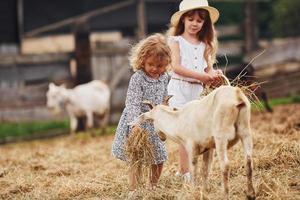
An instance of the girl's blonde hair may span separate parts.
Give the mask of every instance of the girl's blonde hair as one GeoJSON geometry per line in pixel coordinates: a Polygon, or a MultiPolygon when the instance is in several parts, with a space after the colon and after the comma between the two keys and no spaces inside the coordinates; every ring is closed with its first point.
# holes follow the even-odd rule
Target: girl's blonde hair
{"type": "Polygon", "coordinates": [[[198,35],[198,39],[206,44],[206,47],[204,53],[204,57],[207,62],[208,66],[212,68],[214,63],[216,62],[216,54],[218,47],[218,43],[214,26],[209,15],[208,11],[204,9],[196,9],[187,12],[182,15],[177,25],[175,26],[171,26],[167,32],[167,35],[172,36],[177,36],[183,34],[184,30],[184,18],[193,16],[194,14],[198,14],[199,17],[203,20],[204,20],[204,23],[198,35]]]}
{"type": "Polygon", "coordinates": [[[165,37],[161,34],[156,33],[156,34],[150,36],[142,40],[134,46],[132,47],[129,58],[130,64],[132,67],[134,72],[135,71],[144,68],[145,63],[147,58],[153,58],[157,64],[157,66],[166,66],[168,70],[168,68],[171,62],[171,51],[166,41],[165,37]]]}

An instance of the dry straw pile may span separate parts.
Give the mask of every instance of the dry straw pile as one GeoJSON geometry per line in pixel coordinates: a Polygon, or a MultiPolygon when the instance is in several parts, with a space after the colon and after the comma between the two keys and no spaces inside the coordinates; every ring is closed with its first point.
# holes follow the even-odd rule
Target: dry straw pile
{"type": "MultiPolygon", "coordinates": [[[[113,136],[91,137],[85,134],[80,134],[75,137],[61,137],[53,139],[19,143],[0,146],[0,199],[89,199],[122,200],[128,198],[127,165],[123,162],[117,160],[111,156],[111,148],[113,136]]],[[[254,147],[253,157],[254,161],[254,183],[258,200],[293,200],[300,199],[300,110],[299,104],[274,107],[274,113],[255,112],[252,116],[252,124],[254,147]]],[[[181,179],[174,176],[178,166],[178,158],[177,145],[167,139],[168,154],[169,158],[164,167],[158,188],[154,191],[140,189],[139,199],[155,199],[182,200],[199,199],[199,186],[195,188],[185,184],[181,179]]],[[[229,150],[230,170],[230,198],[234,200],[245,199],[246,175],[243,165],[244,158],[241,143],[229,150]]],[[[221,190],[222,176],[219,169],[219,162],[215,156],[209,181],[208,198],[212,200],[223,199],[221,190]]]]}
{"type": "Polygon", "coordinates": [[[128,160],[129,165],[129,169],[132,170],[137,171],[137,173],[141,176],[138,182],[141,186],[145,181],[147,179],[151,176],[151,167],[154,162],[154,150],[153,146],[150,141],[150,133],[145,130],[140,128],[141,127],[136,127],[134,128],[133,128],[127,139],[127,141],[125,147],[126,156],[128,160]]]}

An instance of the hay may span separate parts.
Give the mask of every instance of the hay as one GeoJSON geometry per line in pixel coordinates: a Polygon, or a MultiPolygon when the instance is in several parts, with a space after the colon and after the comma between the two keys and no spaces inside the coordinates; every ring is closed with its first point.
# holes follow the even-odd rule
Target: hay
{"type": "Polygon", "coordinates": [[[203,92],[201,93],[201,97],[207,96],[210,93],[214,90],[223,85],[231,85],[231,84],[225,75],[220,76],[223,77],[217,82],[209,85],[205,85],[203,92]]]}
{"type": "Polygon", "coordinates": [[[151,166],[155,163],[154,158],[154,148],[152,144],[149,139],[151,134],[147,131],[139,127],[135,127],[131,132],[129,136],[125,145],[125,154],[127,158],[129,165],[129,170],[134,170],[139,174],[140,178],[141,179],[137,180],[140,185],[145,181],[145,178],[149,178],[151,175],[151,166]]]}
{"type": "MultiPolygon", "coordinates": [[[[85,134],[80,134],[73,138],[66,136],[50,139],[4,145],[0,146],[0,199],[89,199],[122,200],[128,197],[128,177],[126,165],[121,161],[111,156],[111,148],[115,135],[107,135],[95,138],[85,134]],[[69,172],[69,174],[61,173],[62,172],[69,172]],[[39,165],[44,167],[33,167],[39,165]]],[[[257,200],[287,199],[292,200],[300,199],[300,170],[299,166],[300,158],[300,132],[298,128],[300,112],[300,103],[280,106],[274,106],[274,113],[269,113],[253,111],[251,122],[253,134],[253,145],[254,173],[253,181],[257,195],[257,200]],[[283,126],[283,129],[278,130],[277,125],[283,126]],[[290,127],[295,127],[292,132],[290,127]]],[[[178,166],[178,145],[167,139],[166,144],[168,151],[168,161],[164,163],[163,171],[156,190],[151,192],[142,188],[138,199],[148,200],[159,199],[167,200],[176,199],[200,199],[199,189],[202,182],[196,182],[196,188],[185,184],[181,179],[174,176],[178,166]]],[[[245,199],[246,179],[246,174],[244,166],[244,155],[242,144],[240,142],[228,151],[230,163],[230,200],[245,199]]],[[[216,154],[209,177],[207,199],[223,199],[222,192],[222,175],[216,154]]],[[[199,166],[201,163],[202,158],[199,158],[199,166]]]]}
{"type": "Polygon", "coordinates": [[[210,85],[205,85],[204,89],[200,96],[200,98],[202,98],[206,96],[214,90],[218,88],[223,85],[227,85],[235,87],[237,87],[242,90],[243,94],[244,93],[251,103],[252,103],[257,107],[259,108],[263,106],[262,105],[259,99],[256,95],[255,92],[264,82],[254,82],[249,84],[249,82],[241,80],[244,75],[239,74],[236,78],[230,81],[225,75],[222,75],[220,81],[212,84],[210,85]]]}

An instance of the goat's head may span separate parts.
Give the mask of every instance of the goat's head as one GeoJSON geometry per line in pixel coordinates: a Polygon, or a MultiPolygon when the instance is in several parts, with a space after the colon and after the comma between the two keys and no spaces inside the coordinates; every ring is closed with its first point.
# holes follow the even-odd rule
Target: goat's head
{"type": "MultiPolygon", "coordinates": [[[[149,100],[145,100],[144,102],[143,100],[143,104],[148,105],[150,109],[149,111],[142,114],[134,121],[129,124],[130,125],[138,125],[147,120],[155,120],[159,114],[160,110],[161,110],[161,106],[156,106],[152,104],[149,100]]],[[[158,130],[156,132],[159,138],[163,141],[167,140],[166,139],[166,135],[162,132],[158,130]]],[[[167,96],[164,100],[162,104],[165,108],[167,104],[168,106],[168,103],[169,99],[173,96],[167,96]]],[[[174,109],[170,110],[173,111],[173,110],[174,109]]]]}
{"type": "Polygon", "coordinates": [[[48,90],[46,94],[47,100],[47,107],[55,114],[56,114],[60,113],[65,103],[67,98],[66,89],[64,85],[58,86],[53,83],[50,83],[49,86],[48,90]]]}
{"type": "Polygon", "coordinates": [[[141,125],[140,124],[147,120],[153,120],[152,115],[153,111],[154,111],[156,106],[149,101],[150,100],[144,100],[142,103],[149,106],[150,108],[151,109],[147,112],[143,113],[137,117],[134,121],[130,122],[129,125],[133,126],[137,125],[141,125]]]}

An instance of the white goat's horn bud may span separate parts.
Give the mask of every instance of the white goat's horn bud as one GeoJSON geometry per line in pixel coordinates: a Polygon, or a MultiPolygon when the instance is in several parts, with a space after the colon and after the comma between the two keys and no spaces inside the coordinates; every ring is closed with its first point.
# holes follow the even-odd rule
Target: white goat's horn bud
{"type": "Polygon", "coordinates": [[[173,95],[167,95],[164,99],[162,103],[163,105],[167,105],[168,107],[169,103],[169,99],[173,97],[173,95]]]}

